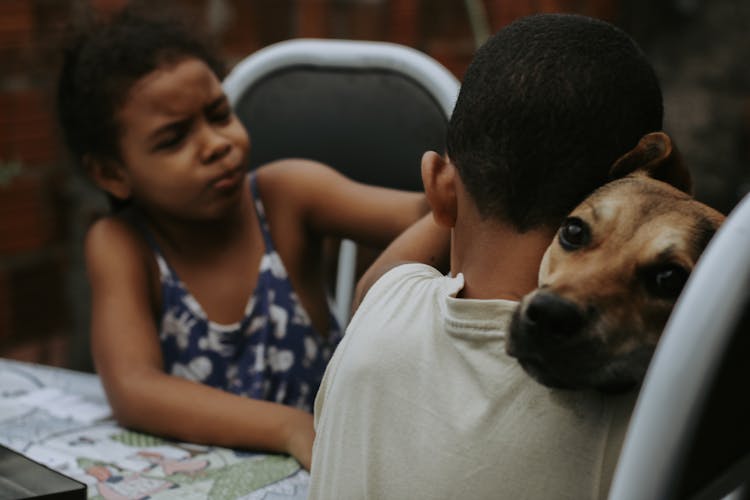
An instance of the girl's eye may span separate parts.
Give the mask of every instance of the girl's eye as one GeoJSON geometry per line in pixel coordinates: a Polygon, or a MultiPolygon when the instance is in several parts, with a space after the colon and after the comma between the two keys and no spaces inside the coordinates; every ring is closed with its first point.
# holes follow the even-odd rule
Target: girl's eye
{"type": "Polygon", "coordinates": [[[580,248],[586,245],[590,242],[590,230],[588,226],[584,221],[577,217],[568,217],[563,223],[560,228],[558,237],[560,245],[567,251],[572,251],[580,248]]]}
{"type": "Polygon", "coordinates": [[[189,120],[185,120],[171,124],[162,131],[158,137],[158,140],[153,147],[153,151],[166,151],[177,148],[184,142],[190,131],[193,123],[189,120]]]}
{"type": "Polygon", "coordinates": [[[159,142],[155,145],[154,149],[158,151],[161,150],[167,150],[175,148],[181,144],[184,139],[186,134],[182,132],[178,132],[170,135],[159,142]]]}
{"type": "Polygon", "coordinates": [[[222,107],[211,112],[209,118],[212,122],[217,123],[225,123],[229,121],[231,117],[232,113],[230,106],[222,106],[222,107]]]}
{"type": "Polygon", "coordinates": [[[674,264],[664,264],[648,269],[645,275],[646,285],[648,289],[652,294],[665,299],[676,299],[681,292],[689,276],[689,271],[681,266],[674,264]]]}

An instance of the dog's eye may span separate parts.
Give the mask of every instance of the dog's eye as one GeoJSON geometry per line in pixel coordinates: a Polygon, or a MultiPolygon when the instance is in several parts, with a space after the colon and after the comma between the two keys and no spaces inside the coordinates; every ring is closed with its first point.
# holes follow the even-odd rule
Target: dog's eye
{"type": "Polygon", "coordinates": [[[673,264],[668,264],[652,268],[647,274],[647,285],[653,294],[663,298],[674,299],[680,294],[689,276],[689,272],[683,267],[673,264]]]}
{"type": "Polygon", "coordinates": [[[559,233],[559,241],[561,246],[566,250],[571,251],[580,248],[590,242],[590,232],[586,223],[578,217],[569,217],[562,223],[559,233]]]}

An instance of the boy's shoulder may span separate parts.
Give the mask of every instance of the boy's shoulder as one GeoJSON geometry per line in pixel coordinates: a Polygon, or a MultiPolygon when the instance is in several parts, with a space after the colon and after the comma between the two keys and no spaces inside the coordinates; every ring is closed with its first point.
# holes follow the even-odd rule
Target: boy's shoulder
{"type": "Polygon", "coordinates": [[[456,293],[463,285],[462,277],[454,278],[441,274],[439,270],[426,264],[414,262],[408,262],[395,265],[383,273],[372,285],[365,294],[360,309],[367,309],[374,304],[380,304],[385,300],[398,302],[402,305],[414,303],[430,293],[443,293],[447,294],[456,293]]]}
{"type": "Polygon", "coordinates": [[[437,269],[427,264],[416,262],[402,262],[394,265],[383,272],[373,285],[373,287],[391,286],[405,279],[432,279],[445,277],[437,269]]]}

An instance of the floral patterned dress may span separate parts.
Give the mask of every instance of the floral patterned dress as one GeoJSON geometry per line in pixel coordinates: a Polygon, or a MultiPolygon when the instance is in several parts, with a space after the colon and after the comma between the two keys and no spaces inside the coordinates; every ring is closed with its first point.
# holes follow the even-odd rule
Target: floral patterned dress
{"type": "Polygon", "coordinates": [[[265,252],[261,259],[257,285],[246,306],[244,318],[238,323],[227,325],[212,322],[164,258],[152,236],[146,232],[146,236],[155,253],[160,272],[162,300],[160,339],[165,370],[169,373],[225,390],[238,395],[280,403],[311,411],[325,368],[342,335],[335,317],[330,313],[330,330],[325,338],[315,331],[307,314],[292,287],[283,264],[274,247],[257,187],[255,175],[251,174],[250,185],[265,244],[265,252]]]}

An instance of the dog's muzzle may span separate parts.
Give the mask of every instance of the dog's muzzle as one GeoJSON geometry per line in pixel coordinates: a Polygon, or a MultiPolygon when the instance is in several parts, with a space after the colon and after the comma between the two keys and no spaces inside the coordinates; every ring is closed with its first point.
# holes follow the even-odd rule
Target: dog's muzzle
{"type": "Polygon", "coordinates": [[[526,297],[516,311],[512,320],[506,347],[507,353],[517,359],[526,372],[542,384],[555,388],[576,389],[589,386],[591,372],[597,370],[596,362],[600,359],[602,346],[585,332],[596,312],[583,309],[577,304],[552,292],[542,290],[526,297]]]}
{"type": "Polygon", "coordinates": [[[627,391],[637,383],[644,370],[641,358],[647,359],[648,353],[637,351],[618,358],[612,356],[601,337],[593,333],[599,315],[594,307],[585,308],[555,293],[545,290],[541,290],[529,295],[520,303],[512,319],[506,344],[506,353],[516,358],[525,371],[539,382],[549,387],[565,389],[595,389],[609,393],[627,391]]]}
{"type": "MultiPolygon", "coordinates": [[[[570,337],[579,332],[585,321],[584,311],[576,304],[556,294],[542,291],[533,295],[530,301],[525,305],[523,315],[521,319],[524,330],[531,336],[550,335],[554,337],[570,337]]],[[[544,342],[543,337],[535,340],[544,342]]]]}

